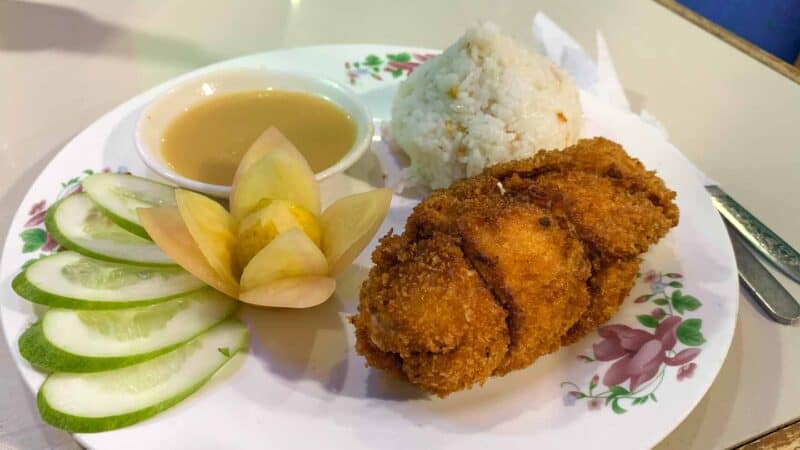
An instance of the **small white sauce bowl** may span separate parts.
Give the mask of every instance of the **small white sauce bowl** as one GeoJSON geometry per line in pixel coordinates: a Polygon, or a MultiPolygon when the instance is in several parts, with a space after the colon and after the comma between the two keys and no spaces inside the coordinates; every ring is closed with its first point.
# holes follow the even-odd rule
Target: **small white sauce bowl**
{"type": "Polygon", "coordinates": [[[337,163],[316,174],[316,179],[321,180],[343,171],[353,165],[369,147],[374,131],[372,119],[368,109],[355,92],[342,84],[323,78],[304,74],[266,69],[229,69],[210,72],[184,81],[162,94],[143,110],[136,125],[135,142],[139,156],[148,167],[163,177],[182,187],[220,198],[228,198],[231,186],[206,183],[186,177],[178,173],[165,161],[161,151],[162,138],[166,129],[175,118],[193,106],[214,96],[253,90],[281,90],[307,93],[324,98],[342,108],[352,119],[356,127],[356,135],[353,145],[337,163]]]}

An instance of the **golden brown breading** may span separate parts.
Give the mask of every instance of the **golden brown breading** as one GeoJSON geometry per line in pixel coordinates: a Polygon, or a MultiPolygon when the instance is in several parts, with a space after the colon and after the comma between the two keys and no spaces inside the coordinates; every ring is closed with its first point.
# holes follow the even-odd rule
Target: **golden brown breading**
{"type": "Polygon", "coordinates": [[[457,225],[464,212],[471,210],[479,211],[491,206],[502,197],[502,192],[496,179],[486,176],[479,175],[474,177],[456,181],[446,189],[434,191],[423,201],[416,206],[407,221],[404,234],[410,239],[415,239],[428,237],[436,231],[454,236],[458,236],[457,225]]]}
{"type": "Polygon", "coordinates": [[[539,152],[535,157],[488,168],[480,175],[453,183],[449,188],[436,191],[414,209],[401,236],[386,236],[373,254],[374,266],[362,288],[358,315],[351,319],[356,327],[357,351],[366,357],[368,365],[395,373],[440,396],[481,383],[487,378],[529,365],[538,357],[576,340],[611,318],[634,283],[640,255],[678,222],[678,210],[673,201],[675,196],[653,172],[647,172],[641,162],[628,156],[619,145],[601,138],[583,141],[563,151],[539,152]]]}
{"type": "Polygon", "coordinates": [[[581,172],[554,172],[537,177],[531,189],[545,197],[551,208],[556,208],[563,211],[574,225],[583,241],[589,243],[594,251],[601,253],[605,258],[630,258],[646,251],[650,245],[662,237],[676,223],[663,214],[662,209],[654,205],[643,192],[632,193],[608,178],[581,172]]]}
{"type": "Polygon", "coordinates": [[[487,169],[485,174],[500,180],[506,190],[518,195],[523,194],[532,201],[565,213],[575,226],[583,240],[591,245],[594,252],[598,252],[605,258],[630,258],[644,252],[678,222],[679,215],[677,207],[673,202],[675,195],[654,172],[646,171],[641,162],[627,155],[620,145],[602,138],[581,141],[576,145],[562,151],[539,152],[533,158],[496,165],[487,169]]]}
{"type": "Polygon", "coordinates": [[[582,245],[565,220],[538,206],[508,199],[500,199],[478,210],[469,210],[459,219],[458,228],[465,254],[508,313],[510,340],[509,354],[495,373],[500,375],[529,365],[540,356],[558,350],[562,336],[583,314],[589,302],[586,282],[590,274],[590,267],[582,245]]]}
{"type": "Polygon", "coordinates": [[[638,159],[630,157],[619,144],[601,137],[581,140],[575,145],[560,151],[540,151],[532,158],[495,165],[486,169],[485,174],[502,181],[514,174],[531,179],[549,172],[581,172],[595,175],[610,179],[632,194],[643,193],[653,204],[661,210],[666,219],[675,225],[678,221],[679,212],[674,200],[676,196],[653,171],[648,171],[638,159]]]}
{"type": "Polygon", "coordinates": [[[367,357],[368,364],[383,368],[397,374],[401,373],[412,382],[431,392],[442,395],[480,383],[490,376],[506,355],[508,347],[508,334],[505,311],[498,305],[478,274],[466,261],[460,248],[451,237],[436,232],[431,238],[410,242],[401,236],[386,236],[372,257],[376,262],[362,288],[358,315],[352,319],[358,334],[357,352],[367,357]]]}
{"type": "Polygon", "coordinates": [[[561,339],[561,345],[568,345],[575,342],[609,320],[619,309],[622,302],[634,285],[641,260],[637,258],[616,260],[602,260],[597,257],[593,263],[593,274],[588,283],[590,296],[588,307],[577,323],[573,325],[561,339]]]}

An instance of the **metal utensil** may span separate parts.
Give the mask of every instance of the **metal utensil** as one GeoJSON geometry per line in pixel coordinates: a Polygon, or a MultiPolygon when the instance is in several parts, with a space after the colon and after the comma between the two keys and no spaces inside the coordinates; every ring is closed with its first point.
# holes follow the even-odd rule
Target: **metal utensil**
{"type": "Polygon", "coordinates": [[[800,319],[800,305],[797,301],[750,251],[741,236],[733,226],[726,221],[726,226],[728,230],[737,262],[738,269],[741,282],[756,300],[773,319],[784,324],[791,324],[800,319]]]}
{"type": "Polygon", "coordinates": [[[770,262],[795,281],[800,283],[800,253],[791,246],[726,193],[718,185],[707,185],[706,189],[711,195],[712,202],[717,209],[730,225],[770,262]]]}

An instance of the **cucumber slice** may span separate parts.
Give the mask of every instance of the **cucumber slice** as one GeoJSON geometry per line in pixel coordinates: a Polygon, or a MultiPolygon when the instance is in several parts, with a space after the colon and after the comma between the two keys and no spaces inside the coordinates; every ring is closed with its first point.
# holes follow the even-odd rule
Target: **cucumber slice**
{"type": "Polygon", "coordinates": [[[94,259],[71,251],[65,251],[37,260],[13,280],[12,287],[17,294],[29,301],[54,307],[73,309],[118,309],[159,303],[201,289],[204,283],[179,267],[149,267],[124,264],[94,259]]]}
{"type": "Polygon", "coordinates": [[[70,372],[93,372],[120,368],[147,360],[168,352],[204,332],[228,317],[236,310],[237,302],[209,288],[186,296],[154,305],[114,311],[80,311],[61,309],[52,309],[46,312],[42,320],[28,328],[19,339],[19,350],[22,356],[34,366],[49,372],[59,371],[70,372]]]}
{"type": "Polygon", "coordinates": [[[118,262],[146,265],[176,265],[154,242],[131,233],[115,224],[95,205],[87,194],[75,194],[62,199],[48,210],[45,223],[48,230],[59,244],[66,248],[94,258],[118,262]]]}
{"type": "Polygon", "coordinates": [[[84,190],[96,204],[111,220],[124,229],[143,238],[149,238],[148,234],[140,224],[136,212],[136,208],[144,208],[175,205],[174,187],[147,179],[131,175],[108,173],[101,173],[88,176],[83,180],[82,185],[84,190]]]}
{"type": "Polygon", "coordinates": [[[106,431],[123,427],[142,421],[178,403],[199,389],[236,353],[247,346],[247,328],[240,322],[230,319],[213,328],[206,333],[171,352],[132,366],[108,371],[84,374],[58,372],[50,375],[41,387],[37,397],[37,404],[41,415],[45,422],[67,431],[85,433],[106,431]]]}

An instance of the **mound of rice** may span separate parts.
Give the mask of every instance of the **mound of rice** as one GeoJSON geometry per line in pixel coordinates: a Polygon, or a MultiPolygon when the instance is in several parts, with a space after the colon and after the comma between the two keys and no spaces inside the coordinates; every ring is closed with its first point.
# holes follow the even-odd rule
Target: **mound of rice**
{"type": "Polygon", "coordinates": [[[418,67],[400,87],[392,107],[391,133],[395,141],[411,159],[410,180],[435,188],[447,187],[453,180],[478,173],[485,167],[496,163],[528,157],[540,149],[561,149],[576,142],[581,128],[582,116],[577,89],[568,75],[544,57],[529,51],[509,37],[501,35],[494,24],[486,23],[473,26],[456,42],[441,54],[418,67]]]}

